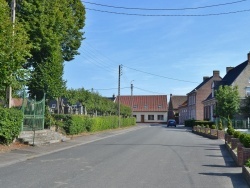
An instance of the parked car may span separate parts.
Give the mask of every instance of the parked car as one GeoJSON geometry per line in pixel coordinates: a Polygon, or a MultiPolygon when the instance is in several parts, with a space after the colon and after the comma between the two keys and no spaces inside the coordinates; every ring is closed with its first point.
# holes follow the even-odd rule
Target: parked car
{"type": "Polygon", "coordinates": [[[172,126],[176,127],[176,121],[173,119],[169,119],[167,122],[167,127],[172,126]]]}

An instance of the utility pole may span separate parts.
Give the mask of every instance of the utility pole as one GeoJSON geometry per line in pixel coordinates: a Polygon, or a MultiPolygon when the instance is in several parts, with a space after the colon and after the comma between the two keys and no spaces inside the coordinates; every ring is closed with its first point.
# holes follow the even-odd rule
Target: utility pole
{"type": "Polygon", "coordinates": [[[133,86],[132,82],[135,80],[132,80],[131,82],[131,112],[133,118],[133,86]]]}
{"type": "MultiPolygon", "coordinates": [[[[15,22],[15,20],[16,10],[15,12],[16,6],[16,0],[12,0],[11,5],[11,19],[13,26],[13,37],[15,33],[14,34],[14,30],[15,24],[14,26],[15,22]]],[[[8,108],[11,108],[12,107],[11,103],[12,99],[12,89],[11,84],[7,89],[8,104],[8,108]]],[[[14,43],[14,38],[13,41],[14,43]]]]}
{"type": "Polygon", "coordinates": [[[120,128],[120,83],[121,73],[122,75],[121,71],[122,65],[119,65],[118,81],[118,125],[120,128]]]}

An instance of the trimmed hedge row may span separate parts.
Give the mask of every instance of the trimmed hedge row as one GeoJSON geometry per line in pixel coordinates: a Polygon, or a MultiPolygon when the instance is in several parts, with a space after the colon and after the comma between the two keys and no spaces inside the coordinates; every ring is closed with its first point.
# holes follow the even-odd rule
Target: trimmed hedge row
{"type": "MultiPolygon", "coordinates": [[[[85,132],[93,132],[105,130],[118,128],[118,117],[116,116],[110,116],[92,117],[80,115],[53,115],[53,116],[56,120],[56,125],[62,128],[63,128],[66,133],[66,134],[73,135],[79,134],[85,132]]],[[[120,127],[122,127],[131,126],[136,124],[136,122],[135,118],[122,118],[120,123],[120,127]]]]}
{"type": "Polygon", "coordinates": [[[12,108],[11,109],[5,108],[0,107],[0,143],[5,144],[9,144],[20,134],[21,130],[21,124],[23,120],[23,115],[21,111],[21,110],[16,109],[12,108]]]}
{"type": "Polygon", "coordinates": [[[196,120],[190,119],[192,120],[186,120],[185,122],[185,126],[188,127],[192,127],[200,125],[209,125],[210,129],[211,127],[214,123],[215,122],[207,121],[196,120]]]}

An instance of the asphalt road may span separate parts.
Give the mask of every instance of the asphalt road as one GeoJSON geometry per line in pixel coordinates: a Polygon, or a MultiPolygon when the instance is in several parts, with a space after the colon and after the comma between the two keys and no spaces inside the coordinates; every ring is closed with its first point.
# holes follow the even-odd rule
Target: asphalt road
{"type": "Polygon", "coordinates": [[[148,125],[140,125],[140,129],[136,129],[132,131],[110,136],[72,148],[42,156],[22,162],[0,168],[0,187],[7,188],[53,188],[57,187],[64,188],[72,188],[70,187],[85,188],[204,188],[237,187],[241,188],[248,187],[241,174],[241,168],[236,166],[226,150],[221,140],[211,140],[194,134],[182,127],[172,128],[166,128],[165,126],[157,125],[152,126],[148,125]]]}

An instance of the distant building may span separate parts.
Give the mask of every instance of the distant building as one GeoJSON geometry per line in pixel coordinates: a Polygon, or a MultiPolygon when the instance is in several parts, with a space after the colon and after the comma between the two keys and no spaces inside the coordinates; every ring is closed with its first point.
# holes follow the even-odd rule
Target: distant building
{"type": "MultiPolygon", "coordinates": [[[[250,53],[248,53],[248,59],[244,62],[235,67],[227,67],[226,70],[226,74],[221,81],[213,81],[211,85],[211,91],[209,96],[203,101],[204,107],[204,119],[208,119],[213,121],[216,116],[215,110],[216,106],[215,91],[221,86],[227,85],[228,86],[238,86],[238,89],[240,97],[243,101],[246,97],[246,96],[250,96],[250,53]]],[[[236,117],[241,118],[239,114],[236,114],[236,117]]]]}
{"type": "MultiPolygon", "coordinates": [[[[136,119],[137,122],[144,123],[163,123],[167,122],[167,112],[168,108],[167,101],[167,95],[136,95],[134,96],[120,96],[120,103],[124,105],[132,108],[133,115],[136,119]]],[[[116,102],[118,102],[118,96],[115,101],[116,102]]]]}
{"type": "Polygon", "coordinates": [[[204,120],[204,110],[203,101],[208,98],[209,95],[211,94],[212,90],[211,86],[214,81],[219,81],[223,78],[220,77],[220,72],[216,70],[214,71],[213,72],[213,76],[209,77],[203,77],[203,82],[200,84],[190,92],[187,95],[187,103],[188,119],[204,120]]]}
{"type": "Polygon", "coordinates": [[[170,98],[168,108],[168,119],[175,119],[178,125],[179,123],[179,109],[178,111],[179,106],[183,104],[187,99],[187,96],[183,95],[183,96],[178,95],[174,95],[170,94],[170,98]]]}

